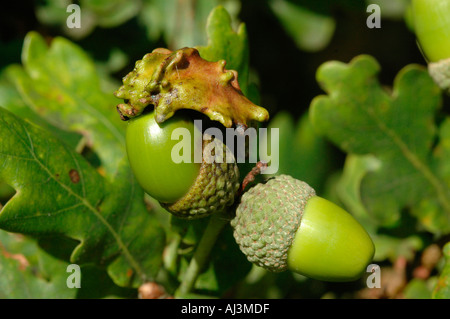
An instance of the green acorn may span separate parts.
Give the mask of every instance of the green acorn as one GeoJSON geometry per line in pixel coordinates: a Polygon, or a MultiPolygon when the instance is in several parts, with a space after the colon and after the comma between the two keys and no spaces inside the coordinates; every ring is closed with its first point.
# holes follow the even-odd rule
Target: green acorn
{"type": "Polygon", "coordinates": [[[327,281],[350,281],[358,279],[363,273],[374,256],[374,246],[372,240],[362,226],[349,214],[344,210],[331,202],[316,195],[315,191],[306,183],[287,175],[281,175],[271,179],[264,184],[260,183],[248,190],[242,197],[235,216],[231,223],[234,229],[234,236],[242,251],[247,257],[249,261],[259,266],[274,272],[290,270],[315,279],[327,281]]]}
{"type": "Polygon", "coordinates": [[[239,171],[233,155],[226,145],[219,140],[208,136],[204,136],[189,118],[176,115],[161,124],[156,123],[154,111],[129,120],[126,133],[126,143],[127,153],[130,165],[138,182],[144,190],[170,212],[177,217],[189,219],[194,219],[207,216],[213,213],[222,211],[233,203],[239,186],[239,171]],[[185,162],[174,161],[173,155],[179,152],[176,146],[181,142],[171,139],[176,129],[182,129],[189,133],[190,138],[184,142],[185,152],[190,151],[190,159],[185,162]],[[196,147],[201,148],[202,155],[201,163],[195,163],[194,152],[196,147]]]}
{"type": "Polygon", "coordinates": [[[269,118],[267,110],[254,104],[243,95],[238,82],[237,71],[225,69],[225,60],[214,62],[203,60],[196,48],[184,48],[173,51],[159,47],[135,63],[135,68],[123,78],[123,85],[115,92],[115,96],[125,101],[116,106],[122,120],[127,120],[126,143],[128,158],[137,181],[148,194],[157,200],[169,211],[176,216],[189,219],[204,217],[216,212],[220,212],[233,203],[239,186],[239,171],[231,151],[218,139],[213,139],[209,136],[204,136],[194,124],[191,118],[180,116],[178,110],[193,110],[204,114],[217,124],[228,128],[234,126],[245,129],[256,121],[265,121],[269,118]],[[178,142],[172,136],[177,129],[182,129],[192,137],[190,150],[193,155],[196,148],[201,149],[202,157],[201,164],[197,161],[175,162],[172,156],[178,142]]]}
{"type": "Polygon", "coordinates": [[[428,61],[428,67],[430,75],[438,86],[445,91],[450,94],[450,1],[446,0],[412,0],[411,4],[415,33],[419,43],[422,52],[428,61]]]}

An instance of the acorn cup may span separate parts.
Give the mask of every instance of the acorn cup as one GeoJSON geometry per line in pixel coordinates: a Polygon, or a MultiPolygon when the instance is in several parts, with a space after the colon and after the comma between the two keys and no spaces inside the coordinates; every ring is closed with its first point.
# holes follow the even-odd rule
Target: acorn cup
{"type": "Polygon", "coordinates": [[[360,224],[347,212],[333,203],[316,195],[314,189],[304,182],[287,175],[280,175],[269,180],[265,183],[258,184],[251,188],[242,195],[241,201],[237,208],[235,217],[231,222],[234,232],[234,236],[242,251],[247,257],[249,261],[270,271],[277,272],[288,270],[316,279],[326,281],[352,281],[358,279],[363,274],[374,255],[375,248],[371,238],[360,224]]]}

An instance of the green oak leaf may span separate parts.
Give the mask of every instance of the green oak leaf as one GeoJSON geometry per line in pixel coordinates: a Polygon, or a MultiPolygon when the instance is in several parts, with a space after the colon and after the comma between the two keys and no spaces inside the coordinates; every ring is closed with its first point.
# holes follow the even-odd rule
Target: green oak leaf
{"type": "Polygon", "coordinates": [[[0,299],[60,299],[75,298],[78,289],[69,289],[66,283],[67,278],[70,274],[66,272],[68,263],[49,255],[40,249],[35,242],[31,239],[13,234],[0,230],[0,299]],[[43,274],[40,268],[43,264],[52,268],[52,272],[47,274],[43,274]]]}
{"type": "Polygon", "coordinates": [[[113,179],[118,172],[126,154],[125,147],[124,131],[125,125],[114,110],[115,106],[119,101],[110,93],[101,92],[100,81],[93,62],[82,49],[64,38],[58,37],[54,38],[49,48],[42,36],[35,32],[29,32],[25,38],[22,54],[23,67],[18,65],[12,65],[5,70],[9,80],[13,82],[27,105],[51,124],[64,130],[78,132],[86,138],[88,144],[98,154],[107,177],[113,179]]]}
{"type": "Polygon", "coordinates": [[[68,268],[70,264],[67,257],[67,248],[72,246],[73,242],[66,239],[60,240],[49,237],[39,240],[20,234],[15,234],[0,230],[0,288],[0,298],[39,299],[91,298],[122,297],[134,298],[138,295],[136,289],[124,288],[119,287],[113,283],[105,271],[92,265],[80,266],[80,287],[72,288],[68,286],[67,282],[73,283],[74,269],[68,268]],[[47,241],[58,240],[58,247],[61,251],[55,254],[55,251],[47,252],[43,246],[48,246],[47,241]]]}
{"type": "MultiPolygon", "coordinates": [[[[23,66],[13,65],[6,69],[7,78],[13,82],[26,104],[40,116],[56,127],[69,131],[76,131],[83,135],[90,149],[94,151],[100,160],[99,174],[90,177],[93,184],[98,186],[92,194],[98,202],[91,202],[86,198],[78,199],[92,206],[86,210],[94,213],[98,210],[101,214],[97,215],[101,221],[102,214],[109,214],[113,219],[102,225],[107,228],[106,233],[115,240],[115,245],[100,241],[93,232],[92,240],[88,240],[74,251],[72,258],[76,260],[93,260],[100,264],[108,264],[108,273],[117,284],[124,286],[131,284],[138,285],[144,278],[152,278],[157,270],[161,259],[160,253],[163,248],[163,232],[154,216],[148,214],[143,201],[143,191],[138,185],[128,163],[125,146],[125,125],[114,109],[118,101],[111,93],[106,93],[101,90],[101,83],[93,61],[80,47],[61,37],[54,38],[50,45],[36,32],[30,32],[25,38],[22,56],[23,66]],[[113,260],[105,260],[101,254],[115,254],[113,260]],[[127,247],[121,244],[129,240],[131,254],[127,252],[127,247]],[[120,233],[113,229],[119,227],[120,233]],[[129,277],[133,273],[138,275],[129,277]]],[[[85,232],[92,228],[95,224],[84,224],[85,232]]],[[[35,224],[29,224],[28,232],[34,232],[35,224]]],[[[90,167],[89,172],[98,173],[90,167]]],[[[59,158],[53,154],[52,160],[59,158]]],[[[59,225],[62,229],[68,225],[59,225]]],[[[52,191],[46,195],[51,197],[52,191]]],[[[49,206],[52,211],[56,207],[49,206]]],[[[52,227],[38,223],[44,227],[52,227]]],[[[76,167],[69,168],[78,171],[76,167]]],[[[25,181],[17,180],[20,184],[25,181]]],[[[36,230],[38,234],[43,230],[36,230]]],[[[69,172],[64,172],[65,177],[69,172]]],[[[11,231],[23,231],[16,229],[11,231]]],[[[37,183],[43,182],[32,180],[37,183]]]]}
{"type": "Polygon", "coordinates": [[[406,208],[412,208],[412,212],[429,230],[445,232],[450,230],[450,189],[445,181],[433,165],[433,147],[438,131],[435,119],[441,104],[441,93],[422,66],[410,65],[401,70],[395,79],[393,90],[389,92],[381,86],[376,77],[380,67],[373,57],[362,55],[352,60],[349,64],[333,61],[325,63],[318,69],[317,76],[318,81],[327,94],[317,97],[312,101],[310,110],[311,120],[315,128],[348,154],[371,155],[379,162],[376,168],[369,171],[359,180],[359,195],[362,203],[370,215],[382,225],[393,225],[399,220],[401,211],[406,208]],[[423,199],[433,200],[436,209],[432,211],[433,216],[419,214],[416,209],[423,199]],[[430,224],[427,219],[431,218],[440,221],[430,224]]]}
{"type": "MultiPolygon", "coordinates": [[[[439,128],[439,142],[433,152],[433,156],[431,165],[436,173],[443,181],[447,188],[450,188],[450,118],[446,118],[441,124],[439,128]]],[[[439,226],[448,223],[446,216],[441,213],[441,206],[439,200],[436,198],[423,198],[417,206],[413,208],[414,214],[419,217],[428,228],[436,231],[441,230],[439,226]]]]}
{"type": "MultiPolygon", "coordinates": [[[[164,235],[157,221],[148,214],[142,201],[143,193],[139,188],[122,188],[110,183],[95,170],[85,159],[59,140],[43,129],[28,122],[23,121],[4,109],[0,107],[0,178],[15,189],[16,193],[0,211],[0,228],[10,231],[33,235],[63,235],[81,242],[71,254],[71,262],[80,264],[93,263],[107,267],[110,275],[116,283],[123,286],[136,285],[155,276],[159,268],[164,240],[164,235]]],[[[121,176],[125,179],[130,176],[121,176]]]]}
{"type": "Polygon", "coordinates": [[[31,108],[27,105],[14,85],[13,80],[9,79],[7,72],[2,72],[0,75],[0,105],[23,119],[30,121],[52,132],[56,136],[60,137],[63,141],[75,149],[79,144],[81,142],[82,136],[74,132],[67,131],[52,125],[40,116],[31,108]]]}
{"type": "Polygon", "coordinates": [[[147,29],[147,35],[150,40],[158,41],[162,35],[169,49],[174,50],[184,47],[192,47],[196,45],[204,45],[207,41],[207,30],[205,30],[205,25],[211,10],[220,5],[226,7],[228,12],[235,18],[239,12],[241,4],[239,0],[202,0],[190,1],[168,0],[163,1],[157,0],[144,0],[142,8],[138,16],[138,21],[147,29]]]}
{"type": "Polygon", "coordinates": [[[448,187],[450,187],[450,160],[449,162],[450,156],[450,117],[447,117],[440,126],[439,131],[439,143],[435,149],[434,166],[435,166],[439,176],[443,178],[448,187]]]}
{"type": "Polygon", "coordinates": [[[238,72],[238,79],[241,90],[245,94],[247,93],[249,72],[249,48],[247,34],[245,24],[241,23],[237,31],[234,31],[231,25],[231,16],[224,7],[219,6],[210,12],[207,22],[207,31],[209,40],[207,46],[197,46],[202,58],[213,62],[224,59],[227,63],[225,68],[235,70],[238,72]]]}
{"type": "Polygon", "coordinates": [[[378,170],[381,162],[377,158],[370,154],[362,155],[349,154],[345,160],[343,171],[341,176],[337,182],[336,189],[339,198],[358,220],[360,222],[364,225],[367,230],[370,229],[375,232],[377,226],[370,214],[368,212],[361,199],[361,189],[360,187],[362,179],[369,173],[378,170]]]}

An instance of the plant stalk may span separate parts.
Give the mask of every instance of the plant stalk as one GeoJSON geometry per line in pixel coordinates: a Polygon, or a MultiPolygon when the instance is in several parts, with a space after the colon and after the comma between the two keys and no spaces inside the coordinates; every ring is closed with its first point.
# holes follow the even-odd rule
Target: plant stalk
{"type": "Polygon", "coordinates": [[[175,294],[175,296],[181,297],[189,293],[193,288],[198,276],[203,269],[214,246],[222,230],[230,221],[221,213],[212,215],[208,224],[190,262],[183,279],[175,294]]]}

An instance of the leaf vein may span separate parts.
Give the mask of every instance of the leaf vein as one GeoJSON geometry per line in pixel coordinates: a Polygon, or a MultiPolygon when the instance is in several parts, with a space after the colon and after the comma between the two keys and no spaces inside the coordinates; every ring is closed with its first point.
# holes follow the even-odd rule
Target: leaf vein
{"type": "Polygon", "coordinates": [[[404,156],[425,178],[433,187],[435,190],[439,200],[446,211],[450,214],[450,200],[447,196],[446,192],[445,187],[441,182],[421,160],[415,155],[398,135],[384,123],[378,119],[371,108],[367,108],[367,114],[374,120],[376,124],[382,132],[386,134],[400,150],[404,156]]]}
{"type": "Polygon", "coordinates": [[[44,171],[64,189],[71,195],[80,201],[90,212],[94,214],[106,228],[111,234],[128,261],[136,271],[140,277],[144,277],[144,273],[139,264],[134,258],[128,248],[121,239],[116,231],[112,227],[108,222],[92,205],[86,198],[81,197],[69,187],[60,181],[37,157],[34,151],[34,145],[30,135],[26,127],[23,127],[26,133],[30,142],[30,152],[34,159],[44,171]]]}

